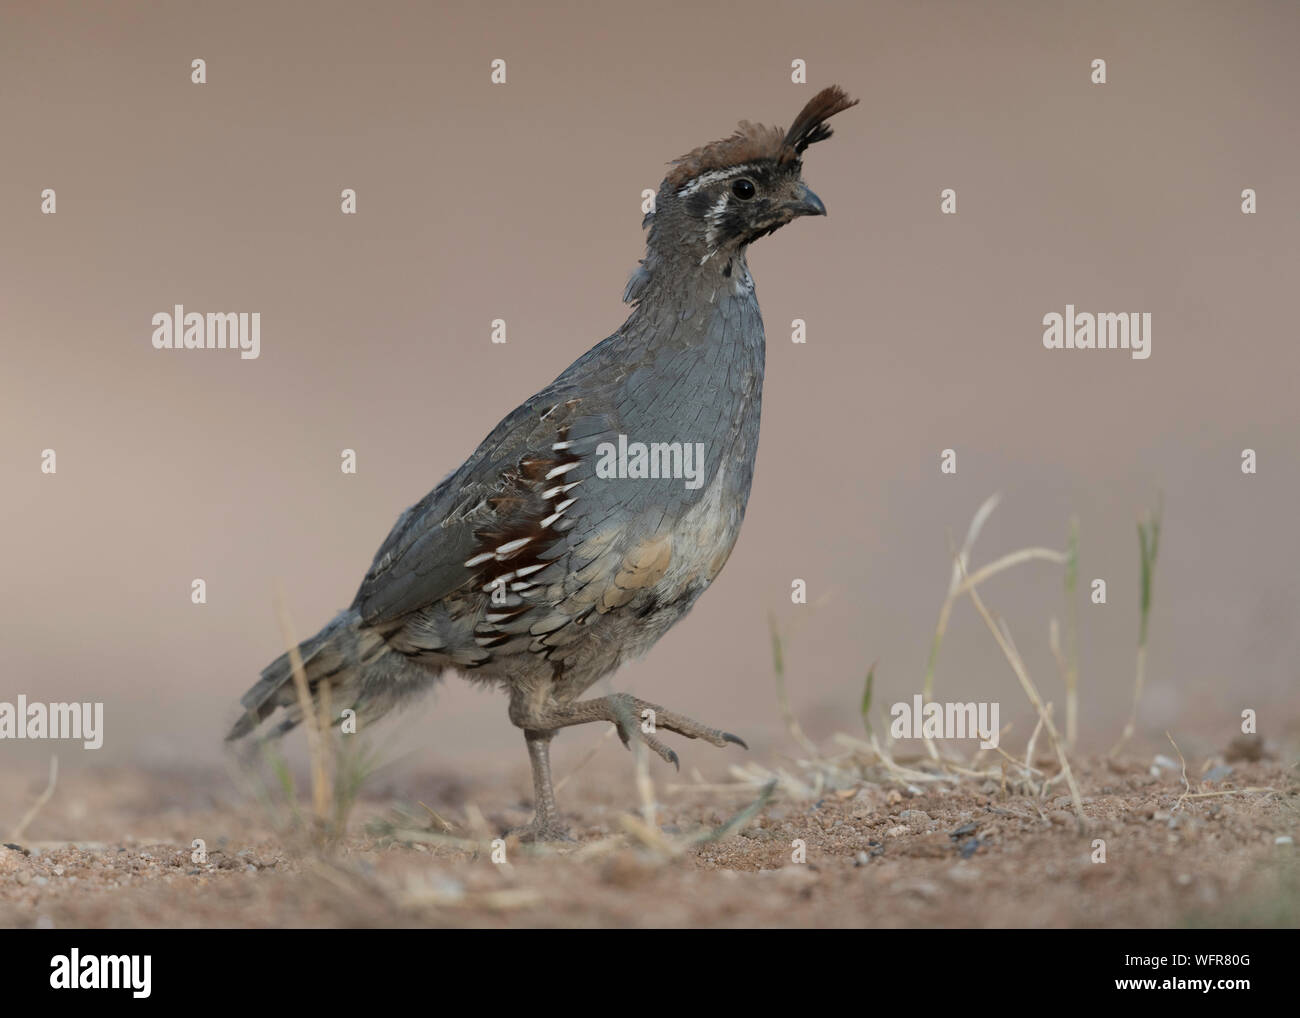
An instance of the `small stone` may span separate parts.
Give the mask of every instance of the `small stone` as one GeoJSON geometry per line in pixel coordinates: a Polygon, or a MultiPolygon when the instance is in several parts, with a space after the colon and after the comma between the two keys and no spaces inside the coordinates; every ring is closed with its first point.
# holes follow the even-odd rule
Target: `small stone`
{"type": "Polygon", "coordinates": [[[865,851],[860,851],[855,855],[854,862],[854,867],[860,867],[868,864],[870,858],[865,851]]]}
{"type": "Polygon", "coordinates": [[[1274,844],[1280,846],[1292,846],[1294,843],[1292,836],[1286,835],[1280,835],[1275,838],[1274,844]]]}
{"type": "Polygon", "coordinates": [[[978,825],[972,822],[961,825],[950,833],[950,838],[957,840],[968,835],[974,834],[978,829],[978,825]]]}
{"type": "Polygon", "coordinates": [[[1264,756],[1262,739],[1256,734],[1254,735],[1238,735],[1230,743],[1225,753],[1225,759],[1230,762],[1239,760],[1252,761],[1258,761],[1264,756]]]}
{"type": "Polygon", "coordinates": [[[912,894],[926,901],[932,901],[940,897],[942,893],[942,888],[932,881],[924,880],[914,880],[900,888],[903,892],[912,894]]]}
{"type": "Polygon", "coordinates": [[[36,885],[40,886],[44,886],[48,885],[49,881],[48,877],[42,876],[36,876],[33,881],[36,885]]]}
{"type": "Polygon", "coordinates": [[[908,827],[900,825],[890,828],[885,832],[887,837],[898,837],[908,833],[908,827]]]}
{"type": "Polygon", "coordinates": [[[16,874],[16,879],[19,884],[23,886],[30,884],[32,880],[32,876],[30,872],[23,869],[16,874]]]}
{"type": "Polygon", "coordinates": [[[1217,782],[1226,778],[1232,774],[1235,769],[1230,765],[1220,765],[1213,768],[1205,774],[1203,780],[1207,782],[1217,782]]]}

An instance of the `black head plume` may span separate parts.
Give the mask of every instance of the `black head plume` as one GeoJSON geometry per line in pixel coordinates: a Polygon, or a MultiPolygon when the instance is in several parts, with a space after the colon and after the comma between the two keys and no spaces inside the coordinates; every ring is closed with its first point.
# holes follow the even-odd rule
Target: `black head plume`
{"type": "MultiPolygon", "coordinates": [[[[783,144],[785,149],[792,150],[796,158],[801,155],[809,145],[829,138],[834,133],[826,121],[832,116],[857,104],[858,100],[852,99],[838,86],[832,85],[818,92],[804,107],[786,133],[783,144]]],[[[781,161],[788,161],[789,155],[781,161]]]]}

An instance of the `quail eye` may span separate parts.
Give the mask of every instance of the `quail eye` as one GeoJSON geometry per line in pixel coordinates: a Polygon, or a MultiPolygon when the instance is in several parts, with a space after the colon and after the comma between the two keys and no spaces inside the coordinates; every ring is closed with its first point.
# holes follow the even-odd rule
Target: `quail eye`
{"type": "Polygon", "coordinates": [[[748,201],[754,197],[756,193],[755,185],[748,179],[742,178],[735,181],[732,186],[732,191],[735,196],[742,200],[748,201]]]}

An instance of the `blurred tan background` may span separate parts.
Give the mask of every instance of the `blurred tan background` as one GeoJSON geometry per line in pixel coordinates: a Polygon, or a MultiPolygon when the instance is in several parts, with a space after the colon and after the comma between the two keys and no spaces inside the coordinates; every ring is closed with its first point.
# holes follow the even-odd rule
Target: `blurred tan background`
{"type": "MultiPolygon", "coordinates": [[[[622,289],[642,250],[640,191],[657,186],[668,160],[748,119],[786,124],[815,89],[836,81],[863,100],[807,158],[804,175],[831,211],[756,244],[750,258],[770,336],[762,441],[746,529],[726,571],[690,617],[614,684],[747,736],[756,754],[788,749],[773,695],[767,614],[792,631],[786,649],[792,704],[813,736],[855,730],[863,674],[877,660],[877,705],[917,693],[950,567],[947,531],[959,537],[986,495],[1004,494],[974,554],[977,565],[1022,545],[1063,546],[1070,515],[1082,524],[1081,580],[1107,579],[1109,605],[1080,604],[1082,741],[1103,749],[1117,736],[1129,705],[1138,617],[1137,515],[1163,490],[1166,508],[1139,745],[1166,752],[1165,727],[1190,755],[1224,745],[1248,706],[1274,736],[1295,720],[1300,669],[1296,348],[1300,10],[1294,3],[802,3],[569,5],[220,3],[79,5],[4,1],[0,18],[0,492],[0,699],[104,700],[107,743],[95,754],[58,747],[67,765],[216,760],[239,696],[281,647],[272,598],[278,581],[301,638],[346,605],[396,516],[462,460],[498,419],[623,321],[622,289]],[[153,350],[150,317],[179,303],[194,311],[261,311],[262,356],[153,350]],[[1043,350],[1041,316],[1069,304],[1090,311],[1151,311],[1154,354],[1043,350]],[[812,605],[790,604],[791,578],[807,580],[812,605]],[[958,215],[939,215],[939,191],[957,189],[958,215]],[[342,188],[357,189],[359,215],[339,214],[342,188]],[[1242,448],[1258,450],[1259,474],[1241,475],[1242,448]],[[341,449],[358,450],[358,475],[340,473],[341,449]],[[790,344],[791,319],[807,320],[808,345],[790,344]],[[494,318],[508,321],[508,345],[488,342],[494,318]],[[957,475],[938,472],[943,448],[958,451],[957,475]],[[57,476],[39,472],[43,448],[58,451],[57,476]],[[190,604],[192,578],[207,580],[208,604],[190,604]],[[1109,83],[1089,83],[1092,59],[1107,60],[1109,83]],[[507,60],[508,84],[489,83],[492,59],[507,60]],[[809,84],[790,83],[792,59],[807,60],[809,84]],[[1259,214],[1240,214],[1245,187],[1257,189],[1259,214]],[[208,84],[190,84],[192,59],[206,59],[208,84]],[[57,189],[57,215],[39,213],[44,188],[57,189]]],[[[413,766],[528,773],[503,697],[452,680],[395,728],[389,745],[413,766]]],[[[938,697],[1000,701],[1017,746],[1032,727],[1025,697],[969,602],[959,604],[939,663],[938,697]]],[[[1064,706],[1047,642],[1049,616],[1062,614],[1060,570],[1039,562],[988,584],[1045,696],[1064,706]]],[[[685,742],[683,764],[714,774],[736,755],[685,742]]],[[[558,740],[561,769],[600,734],[589,727],[558,740]]],[[[4,743],[0,760],[42,760],[52,747],[4,743]]]]}

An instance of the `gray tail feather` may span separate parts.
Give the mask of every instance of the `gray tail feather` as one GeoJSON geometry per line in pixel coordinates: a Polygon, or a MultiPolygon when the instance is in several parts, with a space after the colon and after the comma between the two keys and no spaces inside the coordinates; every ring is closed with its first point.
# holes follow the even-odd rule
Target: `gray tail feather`
{"type": "MultiPolygon", "coordinates": [[[[238,740],[250,734],[279,707],[286,708],[286,718],[269,733],[277,738],[301,722],[302,714],[293,677],[289,654],[285,652],[278,657],[261,672],[260,678],[240,700],[245,712],[227,734],[226,741],[238,740]]],[[[314,698],[320,680],[341,678],[340,673],[348,668],[350,642],[354,636],[349,614],[344,612],[315,635],[298,646],[309,689],[314,698]]]]}

